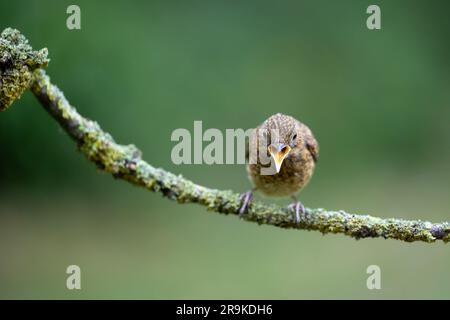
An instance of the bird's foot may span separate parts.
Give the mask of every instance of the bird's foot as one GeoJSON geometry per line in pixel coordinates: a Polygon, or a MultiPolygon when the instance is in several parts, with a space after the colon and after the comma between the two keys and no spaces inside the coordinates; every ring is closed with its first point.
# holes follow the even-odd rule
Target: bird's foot
{"type": "Polygon", "coordinates": [[[239,217],[242,217],[246,213],[253,198],[253,191],[251,190],[241,194],[239,198],[240,200],[241,206],[239,210],[239,217]]]}
{"type": "Polygon", "coordinates": [[[300,201],[296,201],[288,206],[288,209],[294,212],[295,214],[295,218],[296,224],[299,224],[301,219],[300,218],[301,214],[305,214],[306,212],[306,210],[304,206],[300,201]]]}

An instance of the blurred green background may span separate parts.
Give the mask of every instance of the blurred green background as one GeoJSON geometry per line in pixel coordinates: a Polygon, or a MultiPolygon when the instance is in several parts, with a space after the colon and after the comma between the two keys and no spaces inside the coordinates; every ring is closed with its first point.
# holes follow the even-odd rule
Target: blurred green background
{"type": "MultiPolygon", "coordinates": [[[[306,205],[381,216],[438,221],[450,220],[450,138],[449,1],[257,1],[228,2],[224,1],[0,1],[0,29],[13,26],[24,32],[35,49],[48,47],[51,60],[47,72],[82,114],[99,122],[120,143],[136,143],[150,163],[183,175],[203,185],[242,192],[251,188],[243,165],[173,165],[170,160],[171,132],[178,127],[192,129],[194,120],[203,120],[204,128],[251,128],[278,111],[292,115],[311,126],[321,146],[321,156],[314,178],[299,197],[306,205]],[[382,30],[370,32],[366,27],[366,7],[378,3],[382,13],[382,30]],[[75,3],[81,7],[82,30],[70,32],[66,27],[66,7],[75,3]]],[[[0,117],[0,298],[284,298],[450,298],[449,245],[400,242],[380,239],[355,240],[344,236],[287,230],[241,222],[234,217],[208,213],[202,206],[177,204],[99,172],[77,151],[75,146],[28,92],[0,117]],[[82,267],[82,291],[66,290],[66,267],[72,263],[82,267]],[[382,290],[366,289],[366,267],[373,264],[382,267],[382,290]]]]}

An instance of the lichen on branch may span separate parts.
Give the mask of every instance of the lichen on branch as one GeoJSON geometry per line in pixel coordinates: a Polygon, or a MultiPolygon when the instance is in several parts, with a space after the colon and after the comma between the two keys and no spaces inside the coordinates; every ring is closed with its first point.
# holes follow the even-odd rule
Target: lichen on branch
{"type": "MultiPolygon", "coordinates": [[[[0,41],[0,52],[8,52],[11,57],[12,69],[8,71],[13,73],[18,80],[22,77],[28,79],[17,85],[22,91],[29,87],[47,111],[76,142],[81,152],[100,169],[111,174],[116,178],[120,178],[154,192],[159,192],[169,199],[184,203],[197,203],[205,206],[211,211],[227,214],[238,215],[240,206],[239,194],[229,191],[213,189],[198,185],[187,179],[151,165],[142,159],[142,153],[133,145],[120,145],[94,121],[82,117],[64,96],[57,86],[53,85],[43,69],[39,68],[49,63],[45,52],[33,52],[27,45],[26,39],[16,32],[8,31],[5,38],[12,33],[18,41],[0,41]]],[[[307,208],[299,224],[294,221],[293,216],[287,209],[274,205],[269,205],[256,201],[251,204],[243,220],[285,228],[290,228],[342,234],[358,239],[362,238],[377,237],[401,240],[409,242],[417,241],[432,242],[439,240],[446,242],[450,241],[450,222],[434,223],[423,221],[411,221],[400,219],[384,219],[367,215],[360,215],[337,211],[307,208]]],[[[20,94],[11,95],[11,91],[0,90],[0,99],[2,106],[11,104],[20,94]]],[[[9,83],[2,72],[0,80],[9,83]]]]}
{"type": "Polygon", "coordinates": [[[6,110],[14,101],[20,97],[23,92],[29,88],[32,80],[32,72],[38,68],[45,67],[49,61],[47,57],[47,49],[45,48],[38,51],[33,51],[32,47],[28,44],[28,41],[17,29],[7,28],[0,34],[0,111],[6,110]]]}

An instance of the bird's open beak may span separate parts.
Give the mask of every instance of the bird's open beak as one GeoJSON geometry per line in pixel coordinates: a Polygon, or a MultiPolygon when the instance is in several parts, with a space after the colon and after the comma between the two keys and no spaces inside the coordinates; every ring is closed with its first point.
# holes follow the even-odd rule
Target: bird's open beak
{"type": "Polygon", "coordinates": [[[279,173],[282,164],[284,160],[291,150],[292,149],[288,146],[283,144],[273,144],[269,145],[268,150],[269,153],[273,159],[275,164],[276,172],[279,173]]]}

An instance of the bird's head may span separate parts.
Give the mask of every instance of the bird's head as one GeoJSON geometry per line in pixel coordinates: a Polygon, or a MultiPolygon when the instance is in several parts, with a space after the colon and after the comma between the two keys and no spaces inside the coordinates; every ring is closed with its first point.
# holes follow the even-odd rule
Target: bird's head
{"type": "Polygon", "coordinates": [[[268,118],[262,125],[260,129],[262,130],[263,138],[267,147],[267,151],[274,163],[277,174],[280,172],[283,162],[290,156],[297,147],[301,145],[301,140],[303,139],[298,122],[295,118],[279,113],[268,118]]]}

